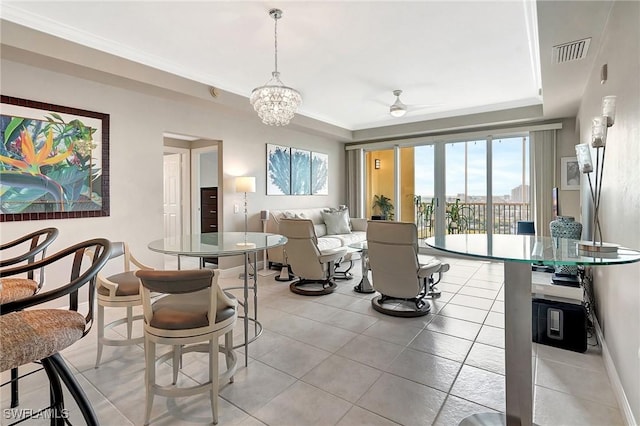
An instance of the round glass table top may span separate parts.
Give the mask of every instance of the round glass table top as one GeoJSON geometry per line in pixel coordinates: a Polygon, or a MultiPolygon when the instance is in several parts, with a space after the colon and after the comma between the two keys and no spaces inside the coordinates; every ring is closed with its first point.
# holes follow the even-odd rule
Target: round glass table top
{"type": "Polygon", "coordinates": [[[368,249],[367,242],[368,241],[362,241],[360,242],[352,243],[347,246],[350,248],[359,251],[366,250],[368,249]]]}
{"type": "Polygon", "coordinates": [[[489,236],[485,234],[455,234],[439,237],[431,237],[424,240],[425,245],[447,252],[488,259],[549,265],[605,265],[630,263],[640,261],[640,251],[619,247],[616,253],[609,253],[587,252],[579,249],[579,241],[570,239],[527,235],[495,235],[489,236]]]}
{"type": "Polygon", "coordinates": [[[268,248],[284,245],[287,241],[286,237],[276,234],[253,232],[219,232],[217,233],[209,233],[185,235],[178,236],[174,238],[166,238],[153,241],[148,245],[150,250],[167,254],[183,255],[207,257],[208,256],[227,256],[264,250],[268,248]]]}

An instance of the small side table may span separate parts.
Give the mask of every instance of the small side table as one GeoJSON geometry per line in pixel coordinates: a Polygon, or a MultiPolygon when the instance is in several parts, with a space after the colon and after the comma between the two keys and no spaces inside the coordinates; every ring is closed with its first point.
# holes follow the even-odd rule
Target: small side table
{"type": "Polygon", "coordinates": [[[367,241],[362,241],[364,242],[354,243],[349,245],[348,248],[356,251],[361,253],[362,271],[362,278],[359,284],[354,287],[354,291],[360,293],[370,294],[376,292],[372,285],[368,277],[369,268],[368,261],[368,250],[367,241]]]}

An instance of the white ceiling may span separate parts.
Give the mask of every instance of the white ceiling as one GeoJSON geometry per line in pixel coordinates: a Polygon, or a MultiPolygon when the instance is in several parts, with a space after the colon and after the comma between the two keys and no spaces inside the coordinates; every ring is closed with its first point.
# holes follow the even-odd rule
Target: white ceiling
{"type": "MultiPolygon", "coordinates": [[[[117,2],[92,0],[81,2],[42,1],[2,1],[3,19],[215,87],[221,90],[248,97],[252,89],[265,83],[270,77],[274,64],[274,20],[267,15],[270,8],[280,7],[285,14],[278,24],[279,69],[283,83],[300,91],[303,97],[300,114],[350,130],[356,130],[542,104],[536,4],[533,0],[489,1],[392,1],[290,1],[286,2],[212,1],[117,2]],[[389,106],[394,100],[393,89],[403,89],[402,101],[409,105],[420,105],[400,119],[389,116],[389,106]]],[[[559,42],[546,31],[547,43],[559,42]]],[[[569,24],[562,37],[572,37],[569,24]]],[[[558,82],[565,85],[572,77],[568,76],[558,82]]],[[[549,9],[555,2],[541,2],[549,9]]],[[[575,14],[575,6],[570,6],[568,13],[575,14]]],[[[548,16],[559,17],[549,10],[548,16]]],[[[584,18],[581,26],[589,26],[584,18]]]]}

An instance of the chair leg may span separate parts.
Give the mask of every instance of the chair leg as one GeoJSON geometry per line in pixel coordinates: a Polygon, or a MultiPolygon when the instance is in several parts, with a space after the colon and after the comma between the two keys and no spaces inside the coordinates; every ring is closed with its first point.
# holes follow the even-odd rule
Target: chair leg
{"type": "Polygon", "coordinates": [[[145,418],[144,425],[148,425],[149,423],[154,397],[155,373],[155,369],[156,347],[154,342],[152,342],[146,335],[144,340],[145,354],[145,377],[146,399],[145,418]]]}
{"type": "Polygon", "coordinates": [[[209,359],[210,363],[209,368],[209,380],[211,383],[211,388],[210,393],[213,424],[218,424],[218,392],[219,382],[218,359],[218,340],[217,337],[209,340],[209,359]]]}
{"type": "Polygon", "coordinates": [[[173,358],[172,362],[173,374],[173,379],[172,383],[174,386],[177,382],[178,373],[181,366],[182,358],[182,346],[178,345],[177,345],[173,347],[173,358]]]}
{"type": "Polygon", "coordinates": [[[126,308],[127,310],[127,337],[130,341],[131,339],[132,334],[133,318],[133,309],[130,305],[126,308]]]}
{"type": "Polygon", "coordinates": [[[104,307],[98,303],[97,310],[97,351],[95,367],[93,368],[98,368],[100,363],[103,348],[104,330],[104,307]]]}
{"type": "Polygon", "coordinates": [[[47,358],[42,360],[43,369],[44,369],[49,379],[50,389],[50,405],[53,412],[50,421],[51,426],[60,426],[64,425],[64,400],[63,393],[59,377],[54,366],[49,358],[47,358]]]}
{"type": "Polygon", "coordinates": [[[18,367],[11,369],[11,403],[10,408],[16,408],[19,404],[19,393],[18,380],[19,378],[18,367]]]}
{"type": "MultiPolygon", "coordinates": [[[[231,355],[233,350],[233,330],[225,334],[225,357],[227,369],[229,369],[233,363],[233,359],[231,355]]],[[[234,376],[232,375],[229,379],[229,383],[234,383],[234,376]]]]}
{"type": "Polygon", "coordinates": [[[99,424],[97,417],[86,395],[67,366],[59,353],[57,353],[48,357],[55,369],[57,373],[65,384],[78,406],[82,414],[87,425],[91,426],[99,424]]]}

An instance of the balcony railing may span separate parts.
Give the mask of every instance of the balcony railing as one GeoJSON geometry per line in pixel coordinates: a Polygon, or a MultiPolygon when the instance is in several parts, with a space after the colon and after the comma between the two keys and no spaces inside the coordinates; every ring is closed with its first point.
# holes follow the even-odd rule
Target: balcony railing
{"type": "MultiPolygon", "coordinates": [[[[530,205],[526,203],[493,203],[493,211],[488,213],[487,204],[477,202],[467,203],[459,202],[447,203],[445,224],[447,233],[487,233],[487,220],[488,214],[492,214],[493,234],[515,234],[517,221],[530,221],[530,205]]],[[[435,221],[433,204],[425,203],[416,203],[415,212],[415,222],[418,228],[419,238],[431,237],[435,231],[434,227],[435,221]]]]}

